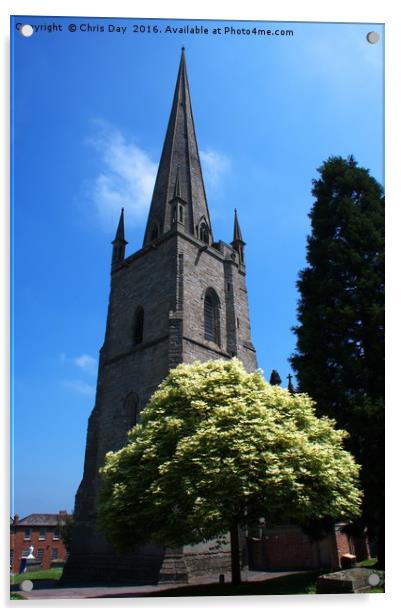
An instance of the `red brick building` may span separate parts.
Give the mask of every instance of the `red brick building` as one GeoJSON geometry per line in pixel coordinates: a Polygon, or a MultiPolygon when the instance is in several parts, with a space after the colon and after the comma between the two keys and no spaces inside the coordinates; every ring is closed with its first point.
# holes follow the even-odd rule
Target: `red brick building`
{"type": "Polygon", "coordinates": [[[36,560],[36,563],[40,568],[47,569],[53,566],[63,566],[67,556],[67,552],[60,533],[61,527],[63,526],[68,515],[66,511],[61,511],[57,514],[31,514],[21,519],[16,515],[14,519],[10,518],[10,565],[12,573],[18,573],[20,565],[21,558],[28,555],[30,546],[34,547],[33,554],[36,560]]]}
{"type": "Polygon", "coordinates": [[[314,541],[297,526],[293,525],[286,525],[262,529],[259,537],[248,537],[248,545],[249,565],[250,569],[263,570],[301,570],[324,569],[338,570],[344,565],[343,556],[355,555],[355,562],[370,558],[369,544],[366,537],[359,538],[350,536],[344,531],[344,524],[336,524],[334,530],[321,540],[314,541]]]}

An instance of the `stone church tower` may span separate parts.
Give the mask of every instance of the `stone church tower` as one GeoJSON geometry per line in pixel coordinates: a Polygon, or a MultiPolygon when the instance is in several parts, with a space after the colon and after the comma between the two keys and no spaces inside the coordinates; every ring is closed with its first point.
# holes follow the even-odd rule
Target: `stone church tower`
{"type": "Polygon", "coordinates": [[[165,552],[156,546],[145,546],[130,554],[116,555],[106,540],[95,531],[95,504],[99,485],[98,470],[107,451],[120,449],[125,443],[127,431],[139,420],[141,410],[170,369],[181,363],[238,356],[248,371],[256,370],[256,355],[251,340],[245,273],[244,244],[235,210],[233,240],[229,243],[214,240],[203,180],[192,112],[184,49],[183,48],[170,116],[146,226],[142,248],[127,257],[124,227],[124,214],[122,210],[112,250],[111,286],[104,344],[100,351],[95,407],[89,419],[83,479],[76,494],[75,525],[69,559],[64,572],[64,581],[104,581],[111,580],[145,582],[154,582],[161,579],[178,579],[197,571],[229,569],[229,554],[208,543],[165,552]]]}

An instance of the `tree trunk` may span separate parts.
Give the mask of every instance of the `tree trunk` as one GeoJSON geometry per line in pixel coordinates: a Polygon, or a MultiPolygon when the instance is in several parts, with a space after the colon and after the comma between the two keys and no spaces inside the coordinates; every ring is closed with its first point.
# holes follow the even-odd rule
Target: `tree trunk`
{"type": "Polygon", "coordinates": [[[239,585],[241,582],[241,568],[240,564],[239,541],[239,534],[238,523],[234,520],[230,529],[231,555],[231,563],[232,585],[239,585]]]}

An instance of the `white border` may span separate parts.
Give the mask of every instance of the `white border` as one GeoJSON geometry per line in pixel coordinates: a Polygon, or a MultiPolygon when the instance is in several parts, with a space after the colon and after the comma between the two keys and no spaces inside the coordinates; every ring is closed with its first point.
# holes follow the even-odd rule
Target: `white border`
{"type": "MultiPolygon", "coordinates": [[[[400,126],[401,102],[399,92],[401,48],[400,21],[396,0],[337,0],[330,4],[321,0],[282,0],[274,4],[251,0],[236,4],[227,0],[214,1],[208,0],[191,4],[186,0],[148,1],[143,3],[115,0],[109,3],[87,0],[53,1],[3,0],[0,5],[0,23],[3,61],[1,65],[2,89],[1,101],[4,108],[1,116],[4,139],[0,153],[0,168],[2,172],[3,204],[9,204],[9,19],[12,14],[26,15],[140,17],[289,21],[386,23],[386,166],[387,226],[387,373],[388,385],[387,408],[387,464],[389,475],[387,494],[388,498],[388,548],[392,546],[387,563],[387,591],[385,595],[343,596],[235,597],[231,598],[157,599],[24,602],[24,605],[13,603],[12,608],[18,610],[27,608],[37,610],[61,608],[90,611],[105,608],[145,609],[169,614],[180,608],[197,612],[221,610],[225,607],[238,613],[249,607],[255,614],[295,614],[329,614],[348,613],[368,615],[387,608],[397,600],[399,564],[395,560],[399,545],[398,514],[399,508],[394,505],[392,488],[399,493],[398,457],[400,432],[399,427],[400,404],[395,404],[395,386],[398,382],[400,343],[398,334],[400,292],[399,255],[395,252],[399,242],[400,220],[396,213],[401,207],[401,196],[396,179],[400,173],[400,159],[401,137],[400,126]]],[[[0,380],[0,391],[5,392],[3,409],[8,407],[9,363],[8,359],[9,329],[9,222],[8,207],[2,207],[0,220],[2,255],[0,270],[1,300],[0,338],[2,345],[0,380]]],[[[7,522],[1,532],[1,569],[6,582],[8,577],[8,500],[3,494],[2,520],[7,522]]],[[[7,411],[3,413],[2,450],[9,453],[8,436],[9,430],[7,411]]],[[[6,496],[8,483],[7,464],[3,464],[6,496]]],[[[1,601],[3,607],[11,607],[7,601],[8,588],[1,601]]]]}

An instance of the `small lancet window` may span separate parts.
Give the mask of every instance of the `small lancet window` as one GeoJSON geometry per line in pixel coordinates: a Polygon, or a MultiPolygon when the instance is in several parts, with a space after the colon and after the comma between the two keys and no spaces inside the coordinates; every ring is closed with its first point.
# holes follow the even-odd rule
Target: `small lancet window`
{"type": "Polygon", "coordinates": [[[151,227],[150,238],[151,241],[155,241],[159,236],[159,228],[157,223],[155,222],[153,222],[151,227]]]}
{"type": "Polygon", "coordinates": [[[213,289],[207,289],[204,300],[204,335],[205,339],[217,343],[215,344],[220,344],[220,334],[219,311],[219,300],[217,295],[213,289]]]}
{"type": "Polygon", "coordinates": [[[135,313],[134,324],[134,344],[136,345],[142,343],[143,339],[144,317],[144,311],[142,307],[138,307],[135,313]]]}
{"type": "Polygon", "coordinates": [[[201,241],[206,243],[209,244],[209,230],[207,224],[204,222],[203,221],[200,227],[200,239],[201,241]]]}
{"type": "Polygon", "coordinates": [[[138,418],[138,397],[136,393],[130,392],[126,397],[124,401],[124,409],[127,422],[129,426],[133,426],[137,424],[138,418]]]}

